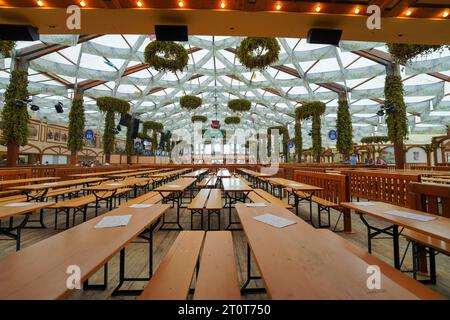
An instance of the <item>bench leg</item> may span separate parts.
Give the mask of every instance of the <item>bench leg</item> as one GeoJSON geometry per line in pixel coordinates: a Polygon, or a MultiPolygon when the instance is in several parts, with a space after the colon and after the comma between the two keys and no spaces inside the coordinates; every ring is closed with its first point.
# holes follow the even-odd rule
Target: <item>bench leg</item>
{"type": "Polygon", "coordinates": [[[105,290],[107,289],[108,279],[108,262],[103,266],[104,270],[104,280],[102,284],[89,284],[89,279],[88,279],[84,282],[83,283],[83,290],[105,290]]]}
{"type": "Polygon", "coordinates": [[[218,229],[213,229],[216,230],[220,230],[220,221],[221,217],[220,214],[220,210],[208,210],[208,231],[212,230],[214,230],[210,228],[210,218],[211,214],[217,214],[218,220],[218,229]]]}
{"type": "Polygon", "coordinates": [[[251,274],[251,257],[252,255],[251,250],[248,244],[247,245],[247,278],[245,282],[242,286],[240,290],[241,294],[252,293],[266,293],[266,289],[264,288],[248,288],[248,286],[251,280],[257,280],[261,279],[261,276],[255,276],[251,274]]]}
{"type": "Polygon", "coordinates": [[[192,210],[191,211],[191,230],[204,230],[203,223],[203,210],[201,209],[194,209],[192,210]],[[193,226],[193,219],[195,214],[199,214],[201,218],[200,225],[201,226],[200,229],[194,229],[193,226]]]}
{"type": "Polygon", "coordinates": [[[436,284],[436,266],[435,257],[436,253],[434,249],[425,247],[420,245],[413,241],[412,242],[413,265],[413,275],[414,279],[417,279],[417,272],[419,268],[421,260],[421,254],[428,255],[430,263],[429,274],[429,279],[419,280],[421,282],[425,284],[436,284]]]}
{"type": "Polygon", "coordinates": [[[24,227],[28,221],[29,217],[29,214],[22,216],[23,220],[16,226],[13,225],[13,222],[11,218],[7,227],[2,227],[0,224],[0,234],[12,239],[12,240],[16,240],[16,251],[19,251],[21,247],[21,231],[24,227]],[[15,229],[16,233],[12,233],[15,229]]]}
{"type": "Polygon", "coordinates": [[[27,226],[27,225],[22,228],[31,229],[45,229],[46,227],[46,225],[44,223],[44,210],[42,209],[40,209],[39,214],[39,218],[38,220],[34,220],[28,219],[28,221],[27,223],[33,222],[37,222],[40,224],[37,226],[27,226]]]}

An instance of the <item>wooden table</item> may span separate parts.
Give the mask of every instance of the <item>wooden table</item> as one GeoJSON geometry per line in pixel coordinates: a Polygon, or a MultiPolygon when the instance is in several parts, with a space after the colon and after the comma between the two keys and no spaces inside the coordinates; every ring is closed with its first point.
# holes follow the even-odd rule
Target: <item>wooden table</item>
{"type": "Polygon", "coordinates": [[[385,234],[392,237],[393,241],[394,261],[395,268],[400,269],[399,236],[399,227],[406,228],[443,241],[450,242],[450,219],[441,216],[433,215],[423,212],[382,202],[372,202],[376,205],[370,206],[359,205],[358,202],[344,202],[340,204],[346,208],[354,210],[359,215],[361,220],[367,228],[368,240],[368,250],[370,254],[372,250],[371,241],[376,235],[385,234]],[[429,216],[437,219],[425,222],[403,217],[400,217],[385,213],[390,210],[398,210],[425,216],[429,216]],[[368,215],[392,224],[392,225],[386,228],[379,228],[370,224],[363,215],[368,215]]]}
{"type": "Polygon", "coordinates": [[[268,173],[264,173],[246,169],[243,168],[237,169],[244,174],[251,183],[252,181],[252,185],[258,187],[262,186],[263,188],[267,190],[267,180],[264,178],[269,178],[274,176],[277,173],[271,173],[273,174],[268,173]]]}
{"type": "MultiPolygon", "coordinates": [[[[139,294],[140,291],[123,292],[120,288],[125,281],[148,281],[152,274],[152,237],[153,227],[159,219],[170,207],[169,205],[155,204],[149,208],[141,209],[122,207],[109,212],[37,243],[18,252],[0,259],[0,300],[19,299],[30,299],[34,300],[65,299],[73,289],[68,289],[66,284],[69,276],[67,272],[69,266],[79,266],[81,281],[86,289],[94,286],[87,283],[87,279],[103,266],[107,267],[107,262],[120,251],[120,259],[119,284],[114,291],[113,295],[126,293],[139,294]],[[149,247],[149,276],[145,278],[125,278],[125,248],[127,244],[147,230],[149,231],[148,243],[149,247]],[[93,227],[106,216],[123,215],[132,215],[127,226],[123,227],[97,229],[93,227]]],[[[101,288],[105,289],[107,285],[107,278],[101,288]]]]}
{"type": "Polygon", "coordinates": [[[312,217],[312,197],[316,191],[324,190],[322,188],[295,181],[282,178],[268,178],[268,181],[271,185],[273,189],[279,188],[279,196],[281,200],[283,198],[283,194],[282,189],[287,189],[292,190],[292,194],[294,198],[295,203],[294,204],[296,211],[296,215],[299,215],[298,208],[300,202],[305,201],[309,203],[310,215],[312,217]],[[303,194],[299,194],[295,191],[299,191],[303,194]]]}
{"type": "Polygon", "coordinates": [[[108,179],[102,178],[85,178],[83,179],[77,179],[54,182],[45,183],[22,186],[11,187],[8,189],[23,191],[27,196],[27,201],[32,200],[38,201],[42,201],[46,195],[49,189],[53,189],[81,185],[92,185],[108,179]]]}
{"type": "Polygon", "coordinates": [[[185,174],[181,177],[184,177],[189,178],[187,177],[195,178],[199,179],[208,172],[208,169],[199,169],[185,174]]]}
{"type": "MultiPolygon", "coordinates": [[[[18,216],[23,215],[22,220],[19,224],[15,226],[11,223],[4,228],[0,222],[0,235],[4,235],[12,239],[16,239],[16,251],[20,250],[21,236],[21,231],[28,221],[29,215],[36,211],[53,205],[55,202],[30,202],[26,205],[16,206],[15,207],[16,203],[11,203],[0,205],[0,221],[9,218],[15,218],[18,216]]],[[[18,202],[23,204],[26,202],[18,202]]]]}
{"type": "Polygon", "coordinates": [[[97,177],[106,176],[114,174],[119,174],[128,172],[137,171],[137,169],[130,169],[126,170],[117,170],[111,171],[95,172],[79,174],[75,174],[69,175],[69,177],[80,178],[97,177]]]}
{"type": "Polygon", "coordinates": [[[177,216],[176,221],[165,221],[165,216],[163,216],[161,230],[183,230],[183,229],[179,222],[180,218],[180,208],[183,208],[182,204],[182,200],[184,192],[190,189],[190,199],[192,202],[192,190],[190,187],[195,183],[196,179],[194,178],[179,178],[179,179],[172,181],[157,188],[153,190],[158,192],[162,198],[162,202],[165,203],[172,201],[177,208],[176,213],[177,216]],[[167,224],[172,225],[176,225],[176,227],[171,228],[164,226],[167,224]]]}
{"type": "Polygon", "coordinates": [[[336,240],[337,235],[317,230],[289,211],[279,205],[270,205],[266,207],[249,208],[244,204],[237,204],[236,209],[248,243],[247,266],[247,280],[242,287],[241,292],[251,291],[247,286],[251,280],[262,278],[269,299],[307,299],[314,300],[331,299],[335,300],[352,299],[443,299],[442,296],[391,267],[375,257],[369,262],[356,255],[348,249],[349,243],[336,240]],[[253,219],[253,216],[269,213],[297,222],[295,224],[281,228],[274,227],[253,219]],[[367,288],[368,276],[368,267],[375,264],[380,266],[381,272],[381,286],[380,290],[367,288]],[[261,276],[257,277],[251,274],[251,256],[252,252],[261,276]]]}
{"type": "Polygon", "coordinates": [[[228,230],[242,230],[239,228],[235,228],[231,229],[232,224],[240,224],[239,221],[232,221],[232,210],[233,204],[240,202],[245,202],[248,195],[253,189],[253,188],[244,183],[240,178],[222,178],[221,185],[224,191],[225,195],[225,209],[228,205],[229,218],[229,222],[226,228],[228,230]]]}
{"type": "Polygon", "coordinates": [[[0,183],[0,188],[7,186],[18,184],[29,184],[41,182],[52,181],[58,180],[61,178],[57,177],[40,177],[38,178],[29,178],[23,179],[5,180],[1,180],[0,183]]]}

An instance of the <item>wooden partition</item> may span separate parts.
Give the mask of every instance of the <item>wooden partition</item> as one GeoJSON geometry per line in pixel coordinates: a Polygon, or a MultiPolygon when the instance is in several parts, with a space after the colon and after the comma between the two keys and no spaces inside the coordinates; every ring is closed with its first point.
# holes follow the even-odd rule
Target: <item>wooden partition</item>
{"type": "Polygon", "coordinates": [[[423,183],[409,183],[407,190],[407,202],[409,208],[433,214],[440,215],[445,217],[450,218],[450,185],[429,184],[423,183]]]}
{"type": "Polygon", "coordinates": [[[375,170],[367,170],[355,171],[345,170],[340,172],[348,177],[348,186],[350,196],[365,199],[385,202],[405,207],[407,206],[407,186],[412,182],[420,182],[420,174],[410,174],[382,172],[378,172],[375,170]]]}
{"type": "MultiPolygon", "coordinates": [[[[294,170],[294,180],[307,184],[317,186],[322,188],[325,190],[315,192],[315,195],[321,198],[335,203],[339,205],[342,202],[346,202],[350,199],[347,186],[347,176],[339,174],[334,174],[315,172],[300,170],[294,170]]],[[[348,209],[340,207],[339,209],[343,212],[344,220],[344,232],[351,232],[351,215],[348,209]]]]}

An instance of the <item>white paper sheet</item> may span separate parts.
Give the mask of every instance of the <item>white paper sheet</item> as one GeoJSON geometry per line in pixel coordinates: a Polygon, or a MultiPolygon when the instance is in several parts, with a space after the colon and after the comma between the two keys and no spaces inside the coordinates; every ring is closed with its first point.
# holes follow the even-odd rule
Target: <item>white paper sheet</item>
{"type": "Polygon", "coordinates": [[[132,204],[134,205],[130,205],[129,208],[135,208],[139,209],[148,208],[152,206],[154,204],[132,204]]]}
{"type": "Polygon", "coordinates": [[[392,215],[400,217],[407,218],[415,220],[427,222],[427,221],[431,221],[436,219],[436,217],[432,217],[423,215],[416,214],[404,211],[396,210],[391,210],[383,212],[386,214],[392,215]]]}
{"type": "Polygon", "coordinates": [[[182,187],[180,185],[172,184],[168,184],[164,186],[172,188],[177,188],[182,187]]]}
{"type": "Polygon", "coordinates": [[[359,206],[373,206],[376,204],[373,202],[356,202],[353,204],[355,204],[359,206]]]}
{"type": "Polygon", "coordinates": [[[301,187],[305,185],[301,184],[292,183],[287,186],[294,187],[301,187]]]}
{"type": "Polygon", "coordinates": [[[293,221],[274,215],[270,213],[266,213],[268,214],[265,214],[253,217],[253,219],[257,220],[264,223],[271,225],[278,228],[282,228],[296,223],[297,222],[293,221]]]}
{"type": "Polygon", "coordinates": [[[122,215],[118,216],[108,216],[103,218],[94,228],[106,228],[115,227],[126,226],[128,223],[131,217],[131,215],[122,215]]]}
{"type": "Polygon", "coordinates": [[[57,185],[57,182],[46,182],[48,183],[43,183],[43,185],[57,185]]]}
{"type": "Polygon", "coordinates": [[[32,204],[33,203],[25,202],[20,202],[16,203],[12,203],[6,204],[3,206],[14,207],[22,207],[27,206],[32,204]]]}
{"type": "Polygon", "coordinates": [[[110,183],[105,185],[112,186],[120,186],[123,184],[119,183],[110,183]]]}
{"type": "Polygon", "coordinates": [[[246,206],[249,207],[265,207],[268,205],[264,203],[246,203],[246,206]]]}

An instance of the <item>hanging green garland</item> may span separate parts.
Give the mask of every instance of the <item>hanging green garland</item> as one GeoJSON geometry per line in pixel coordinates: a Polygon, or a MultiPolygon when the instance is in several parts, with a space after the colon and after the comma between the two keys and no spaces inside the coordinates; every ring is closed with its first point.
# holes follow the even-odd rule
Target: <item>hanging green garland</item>
{"type": "Polygon", "coordinates": [[[182,71],[185,69],[188,63],[188,54],[186,50],[183,46],[171,41],[157,41],[157,40],[149,43],[145,49],[144,56],[146,64],[147,63],[153,68],[158,71],[164,72],[169,71],[173,72],[182,71]]]}
{"type": "Polygon", "coordinates": [[[251,107],[251,103],[249,100],[243,99],[236,99],[228,101],[228,108],[229,108],[235,112],[240,112],[249,111],[251,107]]]}
{"type": "Polygon", "coordinates": [[[296,119],[295,122],[294,130],[295,134],[294,142],[296,154],[297,154],[297,161],[300,162],[301,162],[302,149],[302,140],[301,123],[300,119],[296,119]]]}
{"type": "Polygon", "coordinates": [[[143,135],[147,140],[148,136],[147,134],[148,130],[152,130],[152,135],[150,139],[151,145],[151,149],[156,151],[157,147],[157,133],[162,131],[164,127],[162,123],[156,122],[157,121],[148,120],[143,123],[143,135]]]}
{"type": "Polygon", "coordinates": [[[200,115],[195,115],[191,117],[191,121],[194,122],[203,122],[203,123],[207,121],[208,118],[206,116],[200,115]]]}
{"type": "Polygon", "coordinates": [[[299,107],[295,109],[295,114],[297,119],[305,120],[306,119],[312,118],[312,153],[315,159],[319,161],[322,150],[321,125],[321,121],[320,116],[325,112],[326,106],[324,102],[318,101],[313,101],[309,102],[306,102],[299,107]]]}
{"type": "Polygon", "coordinates": [[[386,120],[389,140],[394,143],[398,142],[403,142],[403,139],[407,136],[408,132],[408,128],[406,110],[406,105],[404,101],[403,94],[403,84],[400,76],[394,75],[387,75],[385,79],[385,87],[384,91],[385,95],[385,106],[391,106],[391,105],[395,107],[395,112],[390,112],[386,114],[386,120]]]}
{"type": "Polygon", "coordinates": [[[16,44],[16,42],[15,41],[1,40],[0,41],[0,54],[4,56],[5,57],[10,57],[10,55],[11,51],[15,48],[16,44]]]}
{"type": "Polygon", "coordinates": [[[434,45],[427,45],[405,44],[391,43],[387,43],[388,51],[396,61],[402,64],[406,64],[416,57],[424,55],[437,51],[442,51],[446,47],[450,47],[450,46],[434,45]]]}
{"type": "Polygon", "coordinates": [[[348,156],[352,152],[353,148],[353,144],[352,137],[353,139],[352,125],[352,121],[350,113],[347,99],[339,99],[338,104],[337,118],[336,122],[337,134],[336,149],[343,155],[348,156]]]}
{"type": "Polygon", "coordinates": [[[236,55],[241,64],[251,70],[256,69],[265,69],[278,61],[279,55],[281,49],[277,39],[273,38],[257,37],[248,37],[241,41],[240,45],[236,52],[236,55]]]}
{"type": "Polygon", "coordinates": [[[197,108],[201,106],[202,102],[202,100],[200,97],[189,95],[185,95],[181,97],[180,98],[179,103],[180,101],[180,106],[186,109],[192,110],[197,108]]]}
{"type": "Polygon", "coordinates": [[[116,98],[110,97],[101,97],[96,100],[99,110],[106,113],[105,117],[105,121],[103,137],[104,154],[108,157],[114,150],[114,141],[115,139],[113,130],[115,126],[114,120],[115,116],[115,113],[126,114],[130,109],[130,105],[127,101],[116,98]]]}
{"type": "Polygon", "coordinates": [[[16,143],[21,146],[27,145],[28,139],[28,122],[30,118],[27,107],[17,107],[13,104],[15,100],[27,100],[29,96],[27,88],[27,81],[26,79],[27,73],[23,71],[11,71],[10,82],[5,92],[4,105],[2,112],[2,119],[3,125],[2,129],[1,144],[6,145],[9,143],[16,143]]]}
{"type": "Polygon", "coordinates": [[[388,142],[390,141],[389,137],[385,136],[369,136],[361,138],[361,143],[366,144],[379,144],[383,143],[388,142]]]}
{"type": "Polygon", "coordinates": [[[224,120],[226,124],[239,124],[240,122],[240,117],[236,116],[228,116],[230,117],[226,117],[224,120]]]}
{"type": "Polygon", "coordinates": [[[72,152],[76,152],[82,150],[84,145],[84,136],[85,118],[83,102],[83,99],[73,99],[71,109],[69,115],[68,138],[67,145],[68,149],[72,152]]]}

